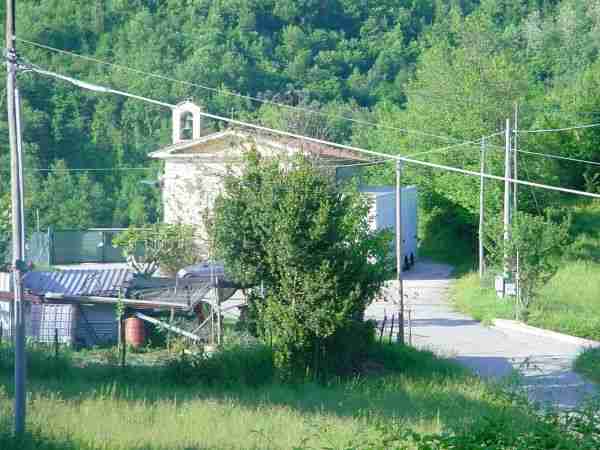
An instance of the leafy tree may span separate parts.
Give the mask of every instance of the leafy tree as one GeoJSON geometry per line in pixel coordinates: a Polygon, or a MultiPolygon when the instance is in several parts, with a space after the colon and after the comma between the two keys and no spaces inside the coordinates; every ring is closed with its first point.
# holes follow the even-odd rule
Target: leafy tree
{"type": "Polygon", "coordinates": [[[151,276],[160,268],[165,275],[175,275],[180,268],[197,263],[201,260],[201,255],[196,242],[195,230],[192,226],[176,224],[158,224],[141,227],[131,227],[117,235],[113,240],[113,244],[120,247],[130,266],[136,273],[142,276],[151,276]]]}
{"type": "Polygon", "coordinates": [[[105,198],[101,185],[93,181],[85,174],[76,175],[69,171],[64,161],[58,160],[52,167],[50,173],[46,179],[42,181],[39,191],[34,191],[32,201],[35,208],[39,208],[42,219],[40,224],[42,228],[53,226],[59,229],[84,229],[96,226],[106,225],[106,219],[104,207],[105,198]]]}
{"type": "MultiPolygon", "coordinates": [[[[520,129],[599,122],[598,82],[600,46],[600,0],[461,0],[367,1],[361,0],[247,0],[141,1],[23,0],[19,2],[18,28],[20,37],[196,84],[172,82],[37,48],[20,40],[18,47],[21,56],[39,66],[89,81],[171,102],[192,97],[212,112],[393,153],[418,153],[501,130],[517,102],[520,106],[520,129]],[[325,118],[214,91],[214,88],[322,111],[331,117],[325,118]],[[395,131],[390,128],[423,130],[449,139],[395,131]],[[331,115],[350,117],[353,121],[332,120],[331,115]]],[[[33,159],[27,168],[48,170],[61,159],[69,169],[127,168],[148,164],[147,153],[170,142],[170,112],[135,100],[82,91],[70,84],[24,72],[19,79],[23,100],[23,123],[26,154],[33,159]]],[[[42,224],[61,226],[107,225],[124,226],[160,220],[158,193],[138,186],[133,174],[120,170],[88,172],[84,182],[74,175],[69,181],[73,199],[91,197],[74,191],[86,189],[103,194],[93,199],[93,209],[75,202],[62,212],[75,211],[73,220],[54,213],[49,200],[58,190],[44,171],[30,171],[28,205],[39,208],[42,224]]],[[[460,175],[406,167],[405,180],[419,185],[426,206],[443,210],[465,229],[471,229],[477,212],[477,180],[460,175]]],[[[593,160],[597,159],[598,127],[570,133],[519,134],[521,149],[593,160]]],[[[595,170],[521,153],[522,178],[583,189],[595,170]]],[[[478,170],[479,165],[477,144],[426,155],[427,160],[478,170]]],[[[540,211],[557,198],[520,188],[519,205],[529,212],[540,211]]],[[[501,136],[489,140],[488,167],[491,173],[502,173],[502,147],[501,136]]],[[[385,184],[394,179],[391,169],[370,169],[370,183],[385,184]]],[[[500,210],[500,185],[488,183],[490,215],[500,210]]],[[[6,103],[0,102],[0,141],[7,147],[6,103]]],[[[221,125],[205,120],[206,129],[218,129],[221,125]]],[[[8,169],[7,159],[0,155],[0,168],[8,169]]]]}
{"type": "Polygon", "coordinates": [[[563,219],[558,222],[549,216],[545,218],[524,213],[519,213],[514,217],[510,230],[510,240],[504,241],[503,221],[498,216],[488,221],[486,228],[486,248],[490,262],[500,268],[505,262],[504,257],[506,252],[509,266],[515,270],[518,260],[518,278],[519,294],[516,298],[517,306],[516,310],[517,318],[527,320],[530,304],[537,300],[536,296],[541,288],[549,281],[559,268],[560,262],[559,257],[569,237],[568,233],[571,219],[563,219]]]}
{"type": "Polygon", "coordinates": [[[262,338],[273,344],[276,351],[276,362],[285,378],[308,376],[319,377],[331,370],[342,372],[354,369],[371,335],[363,323],[363,314],[366,306],[373,298],[387,276],[389,242],[387,234],[371,232],[367,222],[367,204],[356,192],[344,192],[337,187],[329,174],[321,172],[310,160],[300,156],[290,161],[278,160],[263,161],[256,152],[247,157],[242,176],[231,175],[225,179],[225,192],[217,199],[210,229],[216,251],[235,280],[243,285],[252,287],[263,286],[266,293],[263,299],[255,288],[249,297],[258,314],[258,330],[262,338]],[[342,345],[335,349],[334,343],[342,345]]]}

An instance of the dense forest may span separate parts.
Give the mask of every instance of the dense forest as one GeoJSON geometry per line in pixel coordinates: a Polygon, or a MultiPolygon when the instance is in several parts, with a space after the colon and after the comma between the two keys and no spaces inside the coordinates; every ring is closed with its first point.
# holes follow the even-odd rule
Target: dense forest
{"type": "MultiPolygon", "coordinates": [[[[277,127],[389,153],[412,154],[472,140],[501,131],[518,106],[520,129],[552,128],[600,122],[600,0],[85,0],[18,0],[17,9],[18,53],[26,62],[73,77],[173,103],[192,97],[210,112],[247,119],[277,127]],[[37,46],[33,42],[91,57],[86,59],[37,46]],[[275,103],[299,106],[302,110],[279,107],[275,103]],[[149,76],[156,73],[172,79],[149,76]]],[[[84,228],[94,226],[125,226],[153,222],[160,218],[159,190],[150,183],[159,176],[160,166],[145,155],[170,141],[170,111],[131,99],[84,91],[66,83],[27,72],[18,76],[23,98],[23,115],[26,158],[27,223],[29,227],[84,228]]],[[[465,227],[476,221],[478,179],[410,166],[406,170],[407,182],[418,183],[426,208],[448,212],[465,227]]],[[[519,133],[519,149],[600,162],[600,128],[583,128],[565,133],[519,133]]],[[[521,153],[519,157],[522,178],[595,191],[600,183],[597,167],[521,153]]],[[[5,101],[0,104],[0,233],[6,238],[9,200],[9,159],[5,101]]],[[[423,160],[479,170],[479,143],[422,155],[423,160]]],[[[519,189],[521,207],[537,212],[559,199],[540,190],[519,189]]],[[[503,135],[489,138],[488,164],[491,172],[501,174],[503,135]]],[[[391,183],[392,167],[364,169],[370,183],[391,183]]],[[[500,184],[490,182],[487,208],[497,212],[501,197],[500,184]]]]}

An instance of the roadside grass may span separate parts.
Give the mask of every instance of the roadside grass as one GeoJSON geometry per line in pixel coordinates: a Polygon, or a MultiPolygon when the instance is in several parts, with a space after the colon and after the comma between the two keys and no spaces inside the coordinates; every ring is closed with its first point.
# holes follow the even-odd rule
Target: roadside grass
{"type": "MultiPolygon", "coordinates": [[[[600,262],[600,206],[596,203],[580,203],[569,208],[572,215],[572,223],[570,233],[573,239],[572,243],[565,249],[558,272],[540,292],[537,300],[532,304],[527,323],[534,326],[588,339],[600,341],[600,262]]],[[[482,284],[476,273],[471,272],[459,278],[452,288],[451,297],[457,309],[485,323],[489,323],[494,318],[515,319],[514,305],[510,302],[496,297],[492,279],[484,279],[482,284]]],[[[581,354],[573,368],[599,382],[600,376],[595,374],[600,366],[600,350],[591,350],[581,354]]]]}
{"type": "Polygon", "coordinates": [[[586,376],[591,380],[600,383],[600,347],[593,348],[588,348],[581,353],[575,361],[574,366],[575,370],[586,376]]]}
{"type": "Polygon", "coordinates": [[[333,381],[326,385],[311,383],[285,385],[267,380],[262,385],[253,387],[243,383],[205,383],[186,386],[175,382],[162,367],[152,366],[121,369],[104,365],[75,366],[67,355],[52,367],[51,356],[40,354],[29,356],[38,362],[37,369],[30,373],[27,425],[29,432],[24,441],[16,442],[10,436],[12,389],[10,364],[4,351],[0,374],[0,448],[17,448],[21,450],[88,449],[134,450],[205,449],[444,448],[419,446],[406,432],[412,430],[422,436],[440,433],[464,433],[471,427],[487,423],[499,423],[505,434],[526,433],[539,422],[528,408],[508,397],[452,362],[439,358],[428,352],[387,344],[374,347],[369,365],[364,374],[350,379],[333,381]],[[396,435],[395,445],[386,444],[382,439],[396,435]],[[47,361],[48,367],[43,371],[43,361],[47,361]]]}
{"type": "Polygon", "coordinates": [[[460,311],[467,314],[477,320],[489,325],[493,319],[497,318],[508,319],[514,319],[515,315],[515,308],[512,302],[498,298],[494,290],[489,287],[490,281],[485,279],[482,286],[478,273],[471,272],[458,279],[452,284],[450,292],[450,298],[456,308],[460,311]]]}
{"type": "MultiPolygon", "coordinates": [[[[561,260],[561,266],[555,276],[540,291],[539,296],[530,308],[528,323],[534,326],[593,340],[600,340],[600,254],[600,206],[592,203],[572,207],[573,219],[571,229],[573,241],[566,249],[561,260]]],[[[476,273],[469,273],[458,280],[453,287],[452,298],[457,309],[483,322],[488,322],[494,318],[503,318],[514,319],[514,307],[510,302],[496,297],[493,288],[493,278],[483,279],[482,288],[476,273]]]]}
{"type": "Polygon", "coordinates": [[[539,299],[532,310],[529,321],[532,325],[594,340],[600,340],[600,263],[576,261],[568,261],[541,291],[539,299]]]}

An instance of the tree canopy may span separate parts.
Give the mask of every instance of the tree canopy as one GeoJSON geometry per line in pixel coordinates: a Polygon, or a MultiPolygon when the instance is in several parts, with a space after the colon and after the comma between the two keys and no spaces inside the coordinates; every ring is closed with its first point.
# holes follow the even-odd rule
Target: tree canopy
{"type": "MultiPolygon", "coordinates": [[[[545,128],[600,122],[599,66],[600,34],[600,0],[462,0],[414,0],[365,2],[358,0],[188,0],[184,1],[128,0],[20,0],[17,7],[18,51],[26,61],[73,77],[173,103],[192,96],[207,111],[395,154],[416,153],[499,132],[518,104],[520,129],[545,128]],[[26,40],[114,63],[110,65],[39,47],[26,40]],[[282,108],[268,101],[301,107],[302,111],[282,108]]],[[[170,142],[170,111],[135,100],[84,91],[66,83],[25,72],[19,76],[23,99],[23,116],[27,162],[27,222],[31,228],[38,209],[41,223],[57,227],[130,226],[160,220],[160,190],[139,182],[157,180],[161,164],[149,160],[146,154],[170,142]]],[[[472,223],[477,203],[476,179],[418,168],[407,168],[406,179],[419,185],[427,206],[441,197],[461,214],[462,223],[472,223]]],[[[563,133],[518,134],[520,149],[599,161],[600,127],[563,133]]],[[[595,167],[521,154],[522,178],[585,189],[598,171],[595,167]]],[[[479,144],[427,154],[424,159],[478,170],[479,144]]],[[[488,163],[491,173],[502,173],[502,135],[488,139],[488,163]]],[[[520,204],[532,213],[554,197],[527,189],[520,189],[520,204]]],[[[0,199],[8,193],[8,151],[0,153],[0,199]]],[[[371,183],[384,184],[394,179],[389,168],[365,170],[371,183]]],[[[0,138],[7,150],[6,103],[0,104],[0,138]]],[[[490,195],[490,211],[498,211],[500,195],[490,195]]],[[[206,132],[219,129],[223,124],[205,121],[206,132]]],[[[490,182],[491,193],[500,187],[490,182]]]]}
{"type": "Polygon", "coordinates": [[[289,161],[277,159],[263,161],[257,153],[250,153],[241,176],[230,175],[226,178],[224,192],[217,199],[209,228],[217,257],[224,263],[232,278],[240,284],[254,289],[249,296],[249,302],[257,317],[257,334],[274,345],[276,361],[286,377],[317,376],[330,371],[340,372],[356,370],[368,339],[363,317],[366,306],[373,300],[389,273],[390,236],[384,231],[371,231],[367,220],[368,203],[358,192],[341,189],[327,172],[320,170],[313,162],[301,156],[289,161]],[[342,362],[344,357],[352,360],[342,362]]]}

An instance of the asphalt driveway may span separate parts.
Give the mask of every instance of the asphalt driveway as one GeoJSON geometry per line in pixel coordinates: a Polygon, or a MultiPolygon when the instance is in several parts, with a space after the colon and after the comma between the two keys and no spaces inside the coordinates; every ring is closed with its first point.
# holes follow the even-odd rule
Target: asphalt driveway
{"type": "MultiPolygon", "coordinates": [[[[550,337],[533,335],[529,333],[485,326],[469,317],[453,310],[448,299],[451,282],[451,266],[440,264],[418,262],[413,269],[405,273],[406,307],[411,309],[411,326],[412,344],[417,347],[430,349],[441,355],[452,357],[481,376],[496,379],[503,379],[516,373],[520,374],[517,381],[533,401],[569,409],[598,392],[595,386],[571,370],[572,362],[583,348],[580,344],[567,342],[550,337]]],[[[376,302],[367,309],[367,317],[379,320],[397,310],[392,301],[397,298],[396,287],[392,284],[384,290],[386,301],[376,302]]]]}

